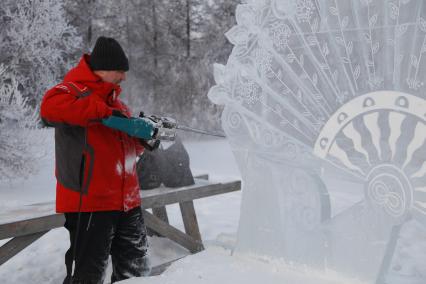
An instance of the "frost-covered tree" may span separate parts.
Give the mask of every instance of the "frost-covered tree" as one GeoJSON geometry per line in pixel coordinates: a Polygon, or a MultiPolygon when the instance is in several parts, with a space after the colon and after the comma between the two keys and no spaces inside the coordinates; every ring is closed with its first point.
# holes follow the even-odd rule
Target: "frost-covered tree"
{"type": "Polygon", "coordinates": [[[56,83],[68,65],[69,60],[79,47],[81,43],[81,38],[76,34],[76,30],[67,23],[63,6],[62,1],[52,0],[4,0],[0,8],[2,17],[1,21],[2,25],[2,44],[0,48],[2,55],[2,61],[7,67],[6,71],[10,74],[14,74],[23,95],[28,98],[28,102],[35,106],[47,89],[56,83]]]}
{"type": "Polygon", "coordinates": [[[0,78],[0,179],[27,175],[38,166],[36,161],[40,154],[40,130],[35,130],[38,120],[38,105],[45,91],[59,81],[68,65],[68,63],[80,45],[81,41],[74,28],[67,23],[63,8],[62,1],[50,0],[3,0],[0,9],[0,39],[2,43],[0,47],[0,63],[1,67],[0,78]]]}
{"type": "Polygon", "coordinates": [[[28,105],[27,100],[19,90],[19,82],[13,77],[8,74],[4,65],[0,65],[0,179],[10,179],[17,176],[25,176],[32,171],[36,167],[34,161],[38,158],[40,153],[36,153],[34,150],[41,138],[35,132],[34,126],[37,119],[37,113],[33,108],[28,105]]]}

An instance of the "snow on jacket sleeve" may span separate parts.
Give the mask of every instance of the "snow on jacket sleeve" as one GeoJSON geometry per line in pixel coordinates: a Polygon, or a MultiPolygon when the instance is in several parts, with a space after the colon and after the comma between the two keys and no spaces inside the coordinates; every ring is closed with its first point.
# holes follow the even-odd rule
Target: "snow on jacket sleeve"
{"type": "Polygon", "coordinates": [[[96,95],[78,96],[71,93],[67,86],[60,84],[46,92],[42,100],[40,112],[42,118],[49,123],[63,123],[85,127],[88,125],[89,121],[109,117],[112,113],[112,109],[108,107],[106,103],[101,98],[96,95]]]}

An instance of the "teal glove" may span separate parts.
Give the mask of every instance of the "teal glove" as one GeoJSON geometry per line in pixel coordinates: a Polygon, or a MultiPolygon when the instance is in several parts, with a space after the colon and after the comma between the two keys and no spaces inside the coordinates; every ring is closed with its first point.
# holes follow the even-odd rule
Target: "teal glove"
{"type": "Polygon", "coordinates": [[[136,118],[132,117],[130,118],[114,116],[114,115],[102,120],[102,123],[106,126],[127,133],[128,135],[146,140],[151,140],[155,132],[155,124],[150,120],[146,118],[136,118]]]}

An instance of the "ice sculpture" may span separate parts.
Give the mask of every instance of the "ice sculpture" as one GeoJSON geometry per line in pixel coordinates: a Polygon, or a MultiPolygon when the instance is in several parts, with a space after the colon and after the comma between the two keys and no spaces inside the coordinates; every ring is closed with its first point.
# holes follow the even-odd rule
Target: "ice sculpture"
{"type": "Polygon", "coordinates": [[[322,267],[331,267],[352,276],[378,283],[383,281],[390,263],[401,226],[411,218],[426,225],[426,88],[424,81],[426,72],[426,0],[254,0],[238,6],[236,12],[237,24],[225,35],[234,46],[226,66],[215,65],[214,72],[217,85],[210,90],[209,97],[214,103],[224,105],[222,123],[242,172],[244,185],[237,250],[281,257],[294,261],[322,267]]]}

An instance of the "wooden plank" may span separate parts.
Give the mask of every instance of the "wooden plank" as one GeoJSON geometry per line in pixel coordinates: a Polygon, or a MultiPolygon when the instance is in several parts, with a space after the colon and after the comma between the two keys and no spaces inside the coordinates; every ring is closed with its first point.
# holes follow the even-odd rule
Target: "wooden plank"
{"type": "MultiPolygon", "coordinates": [[[[169,222],[166,207],[164,206],[160,207],[158,207],[152,208],[153,215],[157,217],[164,222],[169,224],[169,222]]],[[[149,228],[147,228],[147,232],[148,236],[161,236],[159,233],[155,232],[149,228]]]]}
{"type": "Polygon", "coordinates": [[[163,221],[169,224],[169,222],[166,207],[164,206],[160,206],[162,207],[158,207],[152,208],[152,211],[154,215],[163,221]]]}
{"type": "MultiPolygon", "coordinates": [[[[170,188],[162,187],[151,191],[147,194],[142,193],[142,209],[157,207],[161,207],[170,204],[189,201],[196,199],[229,192],[241,190],[241,181],[236,181],[221,183],[214,183],[204,180],[197,179],[196,184],[191,186],[178,188],[170,188]]],[[[52,229],[62,227],[65,221],[62,214],[56,214],[52,208],[53,203],[44,203],[39,206],[33,205],[25,206],[16,212],[16,221],[7,221],[3,224],[0,224],[0,240],[14,237],[27,235],[52,229]],[[32,218],[27,216],[38,216],[32,218]]],[[[10,219],[10,214],[6,214],[10,219]]]]}
{"type": "Polygon", "coordinates": [[[193,201],[188,201],[184,202],[179,203],[183,221],[185,229],[185,232],[199,242],[202,247],[202,242],[201,235],[199,229],[193,201]]]}
{"type": "Polygon", "coordinates": [[[55,214],[53,215],[47,216],[25,220],[20,221],[6,224],[0,225],[0,240],[15,237],[23,236],[40,232],[48,231],[55,228],[62,227],[65,221],[63,214],[55,214]]]}
{"type": "Polygon", "coordinates": [[[204,249],[201,244],[190,236],[184,233],[161,220],[145,210],[143,210],[144,218],[146,226],[164,236],[186,248],[192,253],[198,252],[204,249]]]}
{"type": "Polygon", "coordinates": [[[4,263],[24,249],[32,243],[49,231],[42,231],[44,232],[39,232],[37,233],[19,237],[14,238],[2,246],[0,248],[0,265],[4,264],[4,263]]]}
{"type": "Polygon", "coordinates": [[[206,197],[230,192],[237,191],[241,189],[241,181],[234,181],[222,183],[212,183],[208,181],[202,180],[197,180],[195,185],[190,186],[186,187],[176,188],[170,188],[162,187],[154,189],[142,196],[142,208],[144,209],[163,206],[170,204],[193,200],[206,197]]]}

